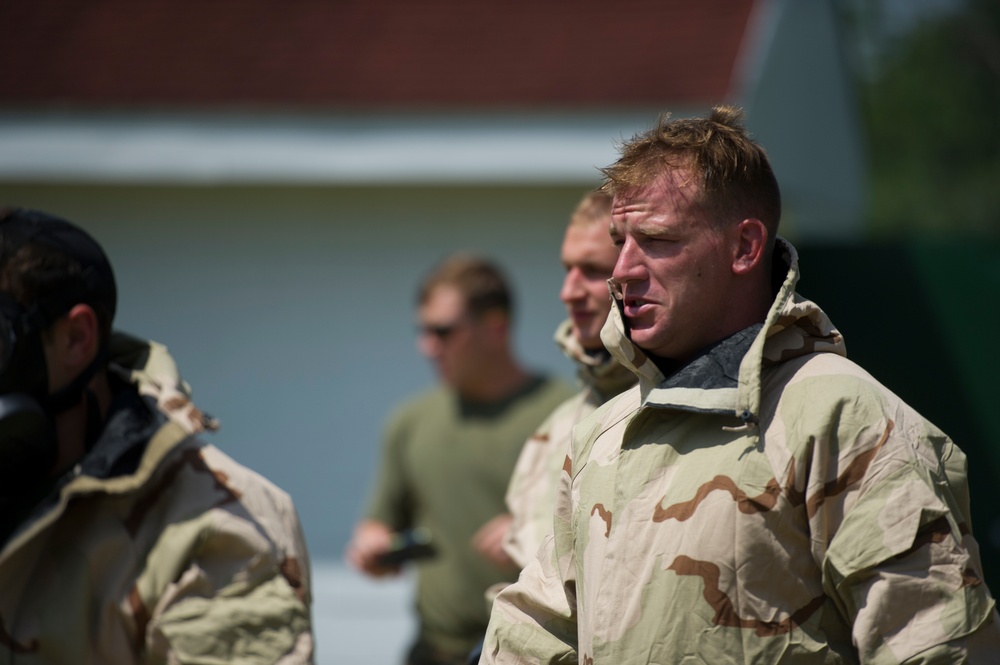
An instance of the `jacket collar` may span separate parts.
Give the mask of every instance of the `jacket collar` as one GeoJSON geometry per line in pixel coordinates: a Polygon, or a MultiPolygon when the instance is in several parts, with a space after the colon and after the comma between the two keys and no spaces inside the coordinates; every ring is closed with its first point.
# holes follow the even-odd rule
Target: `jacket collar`
{"type": "Polygon", "coordinates": [[[586,389],[590,390],[603,402],[636,383],[636,377],[630,369],[622,365],[610,354],[593,354],[586,351],[572,333],[572,322],[567,319],[559,325],[554,335],[554,340],[566,357],[573,361],[577,368],[577,377],[586,389]]]}

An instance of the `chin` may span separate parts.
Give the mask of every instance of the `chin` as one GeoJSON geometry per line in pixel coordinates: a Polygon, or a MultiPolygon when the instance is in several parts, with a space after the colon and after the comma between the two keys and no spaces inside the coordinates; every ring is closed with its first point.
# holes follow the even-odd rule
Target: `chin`
{"type": "Polygon", "coordinates": [[[634,344],[647,353],[653,353],[653,349],[657,347],[655,336],[649,330],[640,328],[639,330],[631,329],[629,333],[629,338],[634,344]]]}

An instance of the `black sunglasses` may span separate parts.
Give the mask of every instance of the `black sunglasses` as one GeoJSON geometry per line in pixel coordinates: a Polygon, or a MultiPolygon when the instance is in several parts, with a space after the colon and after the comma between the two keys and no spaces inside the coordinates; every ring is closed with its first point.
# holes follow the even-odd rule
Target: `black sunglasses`
{"type": "Polygon", "coordinates": [[[445,341],[458,329],[466,323],[463,319],[450,324],[438,325],[430,324],[418,326],[418,334],[421,336],[432,336],[441,341],[445,341]]]}

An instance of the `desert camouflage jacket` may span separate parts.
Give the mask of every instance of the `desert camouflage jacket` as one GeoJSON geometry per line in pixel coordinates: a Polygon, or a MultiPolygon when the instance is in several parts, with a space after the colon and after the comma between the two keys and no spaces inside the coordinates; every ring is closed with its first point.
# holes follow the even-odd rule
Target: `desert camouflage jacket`
{"type": "Polygon", "coordinates": [[[111,371],[138,388],[118,392],[101,436],[72,472],[68,473],[0,549],[0,663],[284,663],[312,663],[309,562],[298,518],[288,495],[194,435],[217,424],[194,407],[169,355],[163,346],[117,335],[111,348],[111,371]]]}
{"type": "Polygon", "coordinates": [[[627,339],[617,307],[602,332],[606,346],[639,376],[639,385],[606,404],[577,427],[557,499],[554,533],[515,583],[496,598],[482,663],[690,664],[997,663],[1000,652],[1000,621],[983,578],[969,515],[965,457],[950,439],[845,357],[842,338],[819,307],[795,294],[798,272],[795,251],[783,241],[776,254],[788,264],[788,272],[764,323],[724,340],[667,378],[627,339]]]}
{"type": "Polygon", "coordinates": [[[506,501],[513,519],[505,537],[504,548],[517,565],[523,568],[534,555],[542,542],[552,530],[553,510],[558,482],[569,447],[573,427],[605,401],[634,384],[637,376],[610,356],[588,354],[572,334],[572,324],[568,319],[557,328],[554,339],[565,355],[577,365],[577,377],[582,385],[581,391],[558,406],[524,445],[520,454],[506,494],[506,501]]]}

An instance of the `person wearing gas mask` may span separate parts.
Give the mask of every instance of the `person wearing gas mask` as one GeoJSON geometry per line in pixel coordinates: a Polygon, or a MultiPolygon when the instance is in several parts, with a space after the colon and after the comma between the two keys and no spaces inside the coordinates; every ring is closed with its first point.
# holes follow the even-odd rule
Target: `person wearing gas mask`
{"type": "Polygon", "coordinates": [[[216,423],[194,406],[170,356],[161,345],[112,332],[117,290],[112,268],[99,244],[78,226],[43,212],[19,209],[0,209],[0,662],[97,663],[189,662],[312,663],[313,657],[309,563],[304,538],[294,506],[286,493],[197,437],[216,423]]]}

